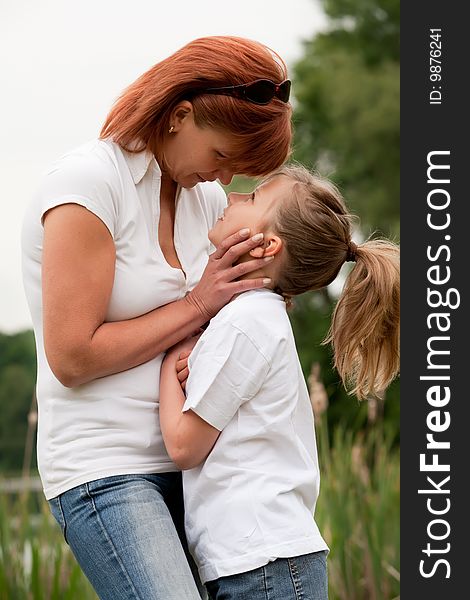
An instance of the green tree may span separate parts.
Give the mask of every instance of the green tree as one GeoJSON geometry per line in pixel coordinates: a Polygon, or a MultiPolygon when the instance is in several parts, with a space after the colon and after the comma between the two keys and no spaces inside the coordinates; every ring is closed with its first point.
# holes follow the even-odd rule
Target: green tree
{"type": "Polygon", "coordinates": [[[399,226],[399,0],[322,0],[325,11],[330,18],[330,28],[306,43],[304,57],[294,66],[294,88],[297,105],[294,113],[295,133],[295,158],[329,176],[339,185],[351,210],[360,216],[363,232],[366,237],[373,231],[397,238],[399,226]]]}
{"type": "Polygon", "coordinates": [[[18,471],[22,468],[26,434],[28,425],[27,418],[31,404],[36,378],[36,358],[33,331],[27,331],[12,335],[0,334],[0,472],[11,471],[18,471]]]}

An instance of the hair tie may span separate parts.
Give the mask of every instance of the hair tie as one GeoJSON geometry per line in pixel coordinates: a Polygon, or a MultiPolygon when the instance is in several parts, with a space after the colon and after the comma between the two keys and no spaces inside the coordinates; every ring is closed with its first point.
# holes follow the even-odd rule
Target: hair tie
{"type": "Polygon", "coordinates": [[[286,308],[289,309],[293,307],[293,301],[292,296],[282,293],[283,299],[286,305],[286,308]]]}
{"type": "Polygon", "coordinates": [[[292,308],[293,304],[292,296],[289,295],[283,292],[279,286],[277,286],[272,290],[276,293],[283,297],[287,309],[292,308]]]}
{"type": "Polygon", "coordinates": [[[347,262],[356,262],[357,258],[356,254],[357,252],[357,246],[351,239],[348,244],[347,252],[345,260],[347,262]]]}

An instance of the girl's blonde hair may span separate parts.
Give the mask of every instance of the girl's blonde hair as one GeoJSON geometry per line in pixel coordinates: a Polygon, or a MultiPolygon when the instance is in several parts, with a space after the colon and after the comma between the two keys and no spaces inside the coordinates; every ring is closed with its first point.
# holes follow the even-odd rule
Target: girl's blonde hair
{"type": "Polygon", "coordinates": [[[156,156],[163,140],[168,133],[172,111],[179,101],[187,99],[193,103],[195,125],[217,129],[230,135],[232,139],[233,154],[230,158],[230,168],[235,172],[257,177],[266,174],[282,165],[290,153],[292,136],[291,121],[291,105],[275,98],[266,105],[260,105],[244,100],[222,95],[204,94],[203,89],[244,84],[263,78],[279,83],[287,78],[286,65],[276,53],[259,42],[232,36],[211,36],[194,40],[152,67],[127,88],[115,104],[107,117],[100,134],[102,138],[111,137],[126,150],[136,152],[148,149],[156,156]]]}
{"type": "Polygon", "coordinates": [[[355,264],[347,277],[342,293],[335,307],[329,332],[324,342],[332,344],[335,366],[346,385],[360,398],[381,394],[399,372],[399,337],[400,303],[399,246],[388,240],[372,239],[357,246],[351,239],[353,215],[349,214],[339,190],[329,181],[311,173],[303,167],[290,165],[278,170],[267,178],[282,175],[295,181],[292,197],[278,204],[274,218],[274,229],[284,242],[283,264],[277,284],[277,290],[287,298],[310,290],[318,290],[328,285],[335,279],[346,260],[354,260],[355,264]]]}

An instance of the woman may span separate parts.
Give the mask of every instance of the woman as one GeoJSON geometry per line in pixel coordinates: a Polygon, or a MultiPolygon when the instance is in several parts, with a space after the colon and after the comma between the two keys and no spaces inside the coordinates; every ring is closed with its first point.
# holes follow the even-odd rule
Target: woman
{"type": "Polygon", "coordinates": [[[56,162],[44,179],[26,215],[23,230],[23,264],[25,288],[33,320],[38,354],[38,463],[46,497],[75,556],[101,598],[192,599],[200,597],[183,551],[181,474],[166,452],[158,422],[159,371],[164,351],[208,322],[236,293],[270,284],[266,277],[246,280],[245,276],[265,264],[260,258],[232,267],[237,258],[258,246],[261,239],[244,230],[226,238],[211,255],[207,234],[226,204],[225,194],[215,180],[228,184],[234,173],[261,176],[282,164],[288,156],[291,138],[289,87],[284,63],[273,52],[257,42],[231,37],[214,37],[195,40],[145,73],[121,95],[105,122],[100,139],[75,150],[56,162]]]}

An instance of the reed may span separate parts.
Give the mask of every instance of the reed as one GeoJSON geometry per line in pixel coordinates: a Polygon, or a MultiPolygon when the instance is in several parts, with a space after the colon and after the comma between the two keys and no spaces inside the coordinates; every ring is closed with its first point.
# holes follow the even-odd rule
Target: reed
{"type": "Polygon", "coordinates": [[[400,577],[399,566],[400,531],[399,527],[400,505],[399,450],[392,448],[391,437],[384,434],[380,425],[355,435],[338,425],[335,429],[333,439],[329,439],[326,418],[317,425],[317,432],[321,478],[320,494],[316,509],[316,521],[331,550],[328,560],[330,600],[397,600],[399,596],[400,577]]]}
{"type": "Polygon", "coordinates": [[[97,596],[82,573],[64,540],[59,529],[49,511],[48,505],[40,493],[31,492],[20,496],[0,493],[0,600],[97,600],[97,596]]]}

